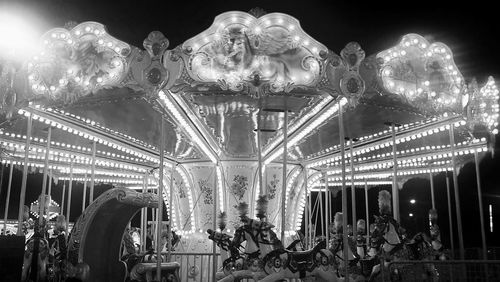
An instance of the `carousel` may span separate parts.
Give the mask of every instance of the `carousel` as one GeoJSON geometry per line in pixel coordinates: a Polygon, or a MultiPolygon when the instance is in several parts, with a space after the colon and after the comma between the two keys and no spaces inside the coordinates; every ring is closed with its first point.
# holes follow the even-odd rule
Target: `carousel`
{"type": "MultiPolygon", "coordinates": [[[[94,22],[75,23],[48,31],[41,39],[38,53],[20,66],[0,59],[0,89],[2,120],[0,132],[1,161],[9,176],[1,240],[22,240],[21,266],[13,281],[284,281],[411,281],[409,273],[417,275],[415,281],[438,281],[445,276],[439,265],[444,260],[465,259],[457,174],[462,164],[474,160],[477,170],[480,158],[491,151],[497,134],[499,92],[492,76],[484,84],[464,78],[455,64],[451,49],[442,42],[431,42],[417,34],[403,35],[397,45],[368,56],[357,42],[347,42],[343,50],[332,51],[303,31],[298,20],[283,13],[234,12],[219,14],[209,28],[172,49],[163,33],[154,30],[144,39],[143,46],[132,46],[108,33],[104,25],[94,22]],[[431,180],[432,208],[429,212],[429,229],[409,235],[401,224],[399,192],[405,182],[417,176],[431,180]],[[439,214],[453,224],[450,193],[454,196],[457,234],[445,234],[458,242],[458,249],[442,244],[437,219],[439,214]],[[43,173],[42,191],[36,203],[25,202],[28,173],[43,173]],[[433,176],[439,173],[447,174],[448,207],[435,205],[433,176]],[[371,187],[388,186],[378,194],[379,213],[369,215],[368,192],[371,187]],[[19,204],[10,202],[13,170],[22,171],[19,204]],[[342,198],[342,212],[332,213],[332,197],[342,198]],[[82,194],[76,195],[72,187],[83,184],[82,194]],[[108,188],[98,195],[95,188],[106,184],[108,188]],[[8,218],[10,208],[14,207],[17,218],[8,218]],[[364,192],[365,197],[356,197],[356,190],[364,192]],[[75,214],[75,202],[83,208],[75,214]],[[355,213],[365,206],[366,214],[355,213]]],[[[481,196],[477,204],[481,215],[483,258],[487,259],[481,196]]]]}

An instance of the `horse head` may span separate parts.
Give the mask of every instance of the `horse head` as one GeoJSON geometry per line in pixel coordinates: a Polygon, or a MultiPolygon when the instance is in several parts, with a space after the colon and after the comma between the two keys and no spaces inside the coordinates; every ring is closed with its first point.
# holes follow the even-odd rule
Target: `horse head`
{"type": "Polygon", "coordinates": [[[402,239],[399,230],[399,224],[391,217],[387,215],[381,216],[375,216],[375,221],[374,230],[372,236],[372,240],[378,244],[378,248],[382,243],[382,248],[385,253],[391,252],[394,248],[402,243],[402,239]]]}
{"type": "Polygon", "coordinates": [[[209,239],[215,242],[217,246],[226,251],[229,251],[231,243],[231,240],[232,236],[226,234],[221,232],[213,231],[212,229],[208,229],[207,232],[209,235],[209,239]]]}

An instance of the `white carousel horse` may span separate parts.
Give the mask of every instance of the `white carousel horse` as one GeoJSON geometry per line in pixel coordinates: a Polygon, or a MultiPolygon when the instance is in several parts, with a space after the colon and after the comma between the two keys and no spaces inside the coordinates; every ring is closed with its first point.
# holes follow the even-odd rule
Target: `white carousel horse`
{"type": "MultiPolygon", "coordinates": [[[[432,260],[433,252],[431,243],[427,241],[425,236],[421,233],[416,234],[411,240],[406,240],[401,236],[399,224],[389,215],[383,215],[379,217],[376,216],[375,227],[373,234],[374,241],[379,242],[379,255],[384,263],[384,266],[389,266],[391,261],[392,262],[411,260],[432,260]]],[[[423,270],[431,281],[437,281],[439,276],[433,264],[425,264],[423,270]]],[[[399,265],[393,269],[395,274],[401,277],[405,275],[405,272],[416,271],[423,271],[420,269],[412,269],[413,266],[409,265],[399,265]]],[[[376,264],[373,268],[370,278],[371,282],[380,272],[380,264],[376,264]]]]}

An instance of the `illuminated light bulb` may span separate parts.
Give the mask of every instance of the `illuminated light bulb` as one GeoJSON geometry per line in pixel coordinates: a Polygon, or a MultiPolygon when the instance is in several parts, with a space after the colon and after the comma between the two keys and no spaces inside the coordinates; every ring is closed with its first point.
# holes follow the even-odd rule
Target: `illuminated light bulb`
{"type": "Polygon", "coordinates": [[[424,81],[424,85],[427,86],[431,85],[430,84],[430,82],[428,81],[424,81]]]}
{"type": "Polygon", "coordinates": [[[257,27],[254,28],[254,32],[258,34],[259,33],[261,32],[261,28],[257,26],[257,27]]]}
{"type": "Polygon", "coordinates": [[[308,46],[309,45],[309,41],[307,40],[306,39],[303,43],[304,46],[308,46]]]}
{"type": "Polygon", "coordinates": [[[293,25],[289,25],[288,29],[290,30],[294,30],[295,28],[295,26],[293,25]]]}

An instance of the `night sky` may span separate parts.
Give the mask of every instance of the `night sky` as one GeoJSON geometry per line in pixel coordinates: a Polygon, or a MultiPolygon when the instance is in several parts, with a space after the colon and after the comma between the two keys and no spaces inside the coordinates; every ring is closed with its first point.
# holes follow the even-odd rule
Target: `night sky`
{"type": "MultiPolygon", "coordinates": [[[[216,16],[221,13],[234,10],[246,11],[259,6],[269,13],[280,12],[288,14],[298,19],[304,31],[338,54],[349,41],[357,41],[365,51],[367,56],[396,45],[404,34],[417,32],[432,42],[443,42],[452,50],[456,64],[468,82],[474,76],[482,86],[489,75],[500,80],[500,53],[497,47],[500,32],[499,15],[491,3],[476,1],[472,2],[446,1],[370,1],[366,3],[355,1],[317,1],[313,0],[293,1],[146,1],[75,1],[71,0],[31,1],[0,1],[0,10],[5,9],[26,13],[26,18],[36,23],[40,34],[54,27],[62,27],[67,21],[95,21],[104,24],[111,35],[142,49],[142,42],[152,30],[160,30],[170,41],[171,49],[209,27],[216,16]]],[[[427,212],[430,207],[429,180],[415,179],[406,183],[401,193],[402,225],[409,226],[411,232],[427,230],[427,212]],[[417,205],[409,205],[409,198],[416,198],[417,205]],[[411,218],[406,216],[411,212],[417,216],[411,218]]],[[[480,236],[475,173],[473,163],[468,163],[461,171],[459,177],[465,243],[467,247],[480,246],[480,236]]],[[[486,213],[489,204],[493,205],[495,230],[489,233],[489,218],[485,218],[489,246],[500,246],[500,183],[497,173],[500,167],[499,157],[493,158],[489,152],[481,162],[481,175],[486,213]]],[[[444,243],[448,244],[448,227],[444,173],[435,177],[440,226],[444,243]]],[[[390,187],[376,187],[370,191],[372,213],[376,212],[376,195],[379,189],[390,187]]],[[[363,194],[359,192],[358,214],[364,214],[363,194]]],[[[5,196],[5,189],[0,196],[0,206],[2,215],[5,196]]],[[[334,209],[340,210],[340,195],[334,203],[334,209]]],[[[455,232],[455,243],[458,247],[458,240],[455,232]]],[[[75,216],[80,214],[75,210],[75,216]]],[[[30,204],[31,199],[25,201],[30,204]]]]}

